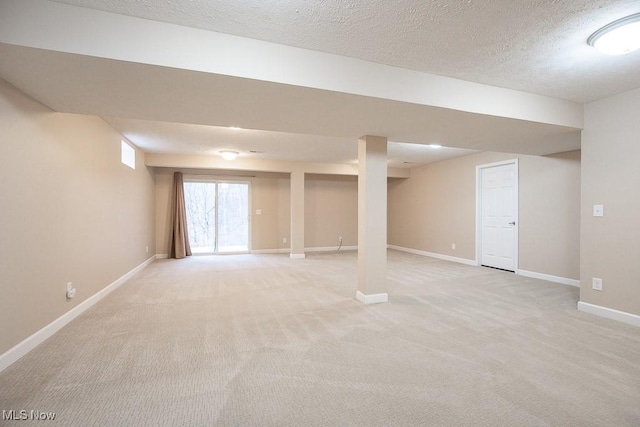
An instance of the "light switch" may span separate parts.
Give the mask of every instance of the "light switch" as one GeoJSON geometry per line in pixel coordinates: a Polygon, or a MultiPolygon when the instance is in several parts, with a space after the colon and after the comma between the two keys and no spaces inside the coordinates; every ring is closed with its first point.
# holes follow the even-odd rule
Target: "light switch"
{"type": "Polygon", "coordinates": [[[262,214],[262,210],[261,209],[257,209],[256,211],[256,215],[260,215],[262,214]]]}
{"type": "Polygon", "coordinates": [[[596,217],[603,217],[604,215],[604,206],[602,205],[594,205],[593,208],[593,216],[596,217]]]}

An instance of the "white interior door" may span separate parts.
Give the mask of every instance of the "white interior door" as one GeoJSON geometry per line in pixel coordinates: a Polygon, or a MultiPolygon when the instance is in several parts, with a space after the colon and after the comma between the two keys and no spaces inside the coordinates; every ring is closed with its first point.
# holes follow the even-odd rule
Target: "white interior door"
{"type": "Polygon", "coordinates": [[[480,219],[481,235],[481,260],[480,265],[512,271],[516,271],[517,263],[517,208],[518,204],[517,195],[517,163],[510,163],[480,169],[481,213],[480,219]]]}

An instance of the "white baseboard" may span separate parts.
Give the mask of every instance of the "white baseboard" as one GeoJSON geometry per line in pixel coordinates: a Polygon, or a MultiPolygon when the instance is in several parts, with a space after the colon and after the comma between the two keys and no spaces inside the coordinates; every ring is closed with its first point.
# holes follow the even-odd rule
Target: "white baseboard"
{"type": "MultiPolygon", "coordinates": [[[[251,253],[256,254],[263,254],[286,253],[290,253],[292,249],[288,248],[284,248],[280,249],[272,249],[252,250],[251,253]]],[[[305,248],[305,252],[322,252],[337,251],[337,246],[332,247],[311,247],[305,248]]],[[[339,251],[350,251],[357,250],[357,246],[343,246],[339,251]]]]}
{"type": "Polygon", "coordinates": [[[580,287],[580,280],[573,279],[557,276],[541,273],[518,269],[516,274],[526,277],[534,278],[562,284],[571,286],[580,287]]]}
{"type": "Polygon", "coordinates": [[[251,250],[250,253],[253,254],[269,254],[286,253],[290,253],[290,248],[281,248],[279,249],[271,249],[251,250]]]}
{"type": "Polygon", "coordinates": [[[155,260],[157,256],[153,256],[148,259],[101,290],[65,313],[61,316],[7,351],[0,356],[0,372],[1,372],[61,329],[70,322],[120,286],[137,273],[155,260]]]}
{"type": "Polygon", "coordinates": [[[388,302],[388,294],[386,293],[371,294],[367,295],[364,294],[358,290],[356,293],[356,299],[366,305],[371,304],[384,303],[388,302]]]}
{"type": "Polygon", "coordinates": [[[393,245],[387,245],[388,248],[400,251],[414,254],[424,256],[435,258],[443,260],[455,262],[467,265],[477,266],[477,262],[474,260],[465,259],[441,254],[433,253],[415,249],[409,248],[393,245]]]}
{"type": "MultiPolygon", "coordinates": [[[[338,247],[339,246],[333,246],[331,247],[313,247],[305,248],[306,253],[307,252],[327,252],[334,251],[334,252],[338,251],[338,247]]],[[[358,249],[358,246],[342,246],[339,250],[340,251],[353,251],[358,249]]]]}
{"type": "MultiPolygon", "coordinates": [[[[290,253],[290,248],[281,248],[279,249],[268,249],[252,250],[248,253],[255,254],[267,254],[286,253],[290,253]]],[[[156,254],[156,259],[165,259],[169,258],[169,254],[156,254]]],[[[213,255],[211,254],[204,254],[207,255],[213,255]]]]}
{"type": "Polygon", "coordinates": [[[300,254],[295,254],[291,253],[290,256],[291,259],[304,259],[306,257],[304,253],[300,254]]]}
{"type": "MultiPolygon", "coordinates": [[[[288,248],[280,248],[278,249],[267,249],[251,250],[250,253],[253,254],[275,254],[290,253],[292,249],[288,248]]],[[[311,252],[338,251],[337,246],[332,247],[313,247],[305,248],[305,252],[311,252]]],[[[359,248],[356,246],[344,246],[340,248],[340,251],[354,251],[359,248]]],[[[165,259],[169,258],[169,254],[156,254],[155,257],[157,259],[165,259]]]]}
{"type": "Polygon", "coordinates": [[[640,327],[640,316],[625,312],[620,311],[613,309],[579,301],[577,305],[578,310],[581,311],[628,324],[635,326],[640,327]]]}

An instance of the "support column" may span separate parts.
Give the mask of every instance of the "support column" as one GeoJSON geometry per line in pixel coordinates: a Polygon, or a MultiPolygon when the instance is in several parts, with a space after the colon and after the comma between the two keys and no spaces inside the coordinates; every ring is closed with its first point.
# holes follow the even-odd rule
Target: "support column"
{"type": "Polygon", "coordinates": [[[291,249],[290,258],[305,258],[304,245],[304,231],[305,227],[304,220],[305,215],[304,210],[304,204],[305,176],[304,172],[299,171],[291,172],[290,187],[291,215],[291,249]]]}
{"type": "Polygon", "coordinates": [[[388,302],[388,296],[386,289],[387,237],[387,137],[365,136],[358,140],[358,158],[359,162],[358,185],[358,289],[356,293],[356,299],[366,304],[388,302]]]}

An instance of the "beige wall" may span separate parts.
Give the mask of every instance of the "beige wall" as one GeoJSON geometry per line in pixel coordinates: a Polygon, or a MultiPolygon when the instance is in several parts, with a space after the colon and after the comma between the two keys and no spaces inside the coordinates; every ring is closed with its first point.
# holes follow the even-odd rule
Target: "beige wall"
{"type": "Polygon", "coordinates": [[[358,183],[357,176],[306,175],[305,180],[305,247],[309,248],[318,247],[339,247],[338,237],[343,236],[342,246],[356,246],[358,242],[357,235],[358,211],[358,183]]]}
{"type": "Polygon", "coordinates": [[[169,248],[170,242],[171,216],[172,202],[171,195],[173,170],[159,169],[155,168],[155,208],[156,242],[155,253],[161,255],[167,255],[171,252],[169,248]]]}
{"type": "Polygon", "coordinates": [[[411,178],[389,180],[389,244],[471,260],[476,259],[475,230],[476,166],[504,160],[519,158],[519,269],[573,279],[579,279],[580,151],[574,151],[550,156],[533,156],[486,152],[413,168],[411,178]],[[451,249],[454,242],[457,249],[451,249]]]}
{"type": "Polygon", "coordinates": [[[585,105],[585,126],[582,134],[583,162],[582,179],[581,282],[580,301],[635,314],[640,315],[640,122],[640,88],[585,105]],[[604,204],[604,217],[592,217],[593,204],[604,204]],[[603,291],[593,291],[591,282],[594,277],[603,279],[603,291]]]}
{"type": "Polygon", "coordinates": [[[252,182],[252,250],[286,249],[290,247],[290,180],[288,174],[280,174],[268,175],[258,175],[252,182]],[[255,215],[257,209],[261,209],[261,215],[255,215]],[[285,237],[287,242],[282,242],[285,237]]]}
{"type": "Polygon", "coordinates": [[[153,175],[144,165],[141,152],[137,151],[137,169],[133,170],[120,163],[121,137],[98,117],[54,113],[0,79],[0,195],[2,199],[0,216],[0,355],[102,289],[153,255],[155,243],[153,175]],[[73,282],[77,290],[76,298],[68,301],[65,296],[68,281],[73,282]]]}

